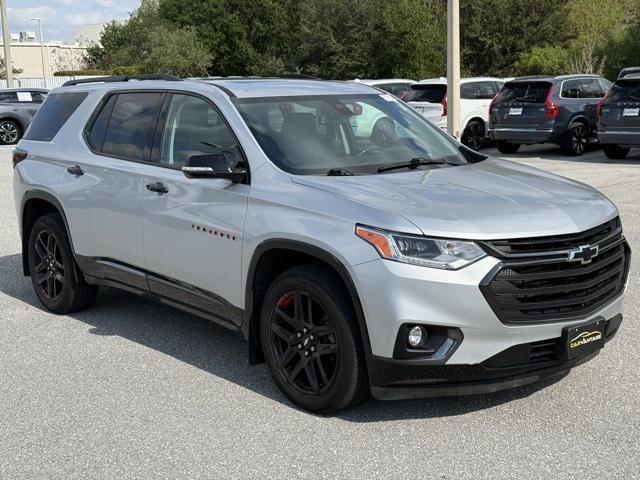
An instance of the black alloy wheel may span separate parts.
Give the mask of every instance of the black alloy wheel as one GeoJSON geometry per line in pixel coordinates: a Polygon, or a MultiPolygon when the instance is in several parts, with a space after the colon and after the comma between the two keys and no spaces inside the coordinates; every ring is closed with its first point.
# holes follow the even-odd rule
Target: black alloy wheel
{"type": "Polygon", "coordinates": [[[86,283],[82,274],[75,264],[71,246],[63,219],[59,214],[51,213],[39,217],[32,226],[29,236],[27,249],[29,272],[36,295],[42,304],[50,311],[56,313],[68,313],[86,308],[96,299],[97,287],[86,283]]]}
{"type": "Polygon", "coordinates": [[[283,294],[277,302],[271,318],[271,344],[279,370],[289,385],[300,393],[308,395],[318,395],[324,393],[332,384],[336,375],[339,358],[339,347],[336,341],[336,334],[332,320],[320,304],[314,300],[308,291],[294,290],[283,294]]]}
{"type": "Polygon", "coordinates": [[[370,138],[373,143],[380,146],[385,147],[392,145],[396,141],[397,137],[395,126],[395,123],[391,120],[387,118],[382,118],[375,123],[370,138]]]}
{"type": "Polygon", "coordinates": [[[484,143],[485,137],[485,129],[484,124],[475,120],[471,120],[468,124],[464,130],[461,140],[461,143],[469,148],[476,151],[480,149],[484,143]]]}
{"type": "Polygon", "coordinates": [[[290,400],[301,408],[320,414],[330,414],[357,404],[369,397],[369,390],[364,347],[353,301],[340,276],[328,266],[317,264],[308,264],[291,268],[278,276],[268,287],[262,303],[260,315],[260,340],[265,359],[275,383],[290,400]]]}
{"type": "Polygon", "coordinates": [[[65,281],[65,275],[67,268],[65,267],[59,242],[54,233],[49,230],[41,230],[36,237],[34,247],[34,269],[35,279],[43,295],[50,300],[55,300],[60,297],[65,281]]]}
{"type": "Polygon", "coordinates": [[[563,150],[566,155],[573,156],[577,156],[581,155],[585,152],[589,139],[589,134],[586,126],[580,122],[576,122],[570,126],[568,134],[563,146],[563,150]]]}

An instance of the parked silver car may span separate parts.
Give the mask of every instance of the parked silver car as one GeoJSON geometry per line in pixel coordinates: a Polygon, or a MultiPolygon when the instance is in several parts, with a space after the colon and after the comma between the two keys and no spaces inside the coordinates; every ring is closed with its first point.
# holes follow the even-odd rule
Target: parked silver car
{"type": "Polygon", "coordinates": [[[0,89],[0,144],[7,145],[16,144],[20,139],[30,124],[35,114],[47,96],[49,90],[34,88],[17,88],[15,89],[0,89]]]}
{"type": "Polygon", "coordinates": [[[64,314],[90,305],[100,284],[121,288],[201,316],[242,333],[249,341],[249,362],[266,361],[278,386],[295,404],[315,412],[331,413],[362,401],[370,393],[381,399],[491,392],[530,383],[592,359],[619,328],[630,253],[616,208],[605,196],[589,186],[527,166],[482,155],[462,145],[393,96],[363,84],[289,79],[243,79],[188,81],[144,76],[145,82],[115,78],[73,82],[53,91],[14,153],[14,191],[23,242],[23,267],[44,307],[64,314]],[[392,137],[383,142],[353,134],[351,124],[355,103],[380,111],[393,123],[392,137]]]}

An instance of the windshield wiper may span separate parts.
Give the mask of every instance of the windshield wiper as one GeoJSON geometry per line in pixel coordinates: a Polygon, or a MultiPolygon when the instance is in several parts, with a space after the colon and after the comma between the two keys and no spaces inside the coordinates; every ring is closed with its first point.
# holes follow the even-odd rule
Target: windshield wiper
{"type": "Polygon", "coordinates": [[[331,169],[327,172],[327,176],[353,176],[354,174],[350,171],[346,169],[334,168],[335,169],[331,169]]]}
{"type": "Polygon", "coordinates": [[[377,173],[381,173],[387,171],[404,168],[407,168],[411,170],[417,169],[419,166],[426,165],[438,165],[449,164],[443,159],[430,159],[419,157],[415,157],[417,158],[412,158],[409,162],[405,163],[398,164],[385,167],[381,167],[377,169],[377,173]]]}

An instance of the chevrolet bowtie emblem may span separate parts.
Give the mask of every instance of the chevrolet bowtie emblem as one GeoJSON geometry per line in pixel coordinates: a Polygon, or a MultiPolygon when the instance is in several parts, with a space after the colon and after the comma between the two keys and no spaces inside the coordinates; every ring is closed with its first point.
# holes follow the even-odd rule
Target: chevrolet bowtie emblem
{"type": "Polygon", "coordinates": [[[586,245],[575,248],[568,251],[567,261],[580,261],[583,265],[591,262],[593,258],[597,256],[599,252],[599,246],[592,246],[586,245]]]}

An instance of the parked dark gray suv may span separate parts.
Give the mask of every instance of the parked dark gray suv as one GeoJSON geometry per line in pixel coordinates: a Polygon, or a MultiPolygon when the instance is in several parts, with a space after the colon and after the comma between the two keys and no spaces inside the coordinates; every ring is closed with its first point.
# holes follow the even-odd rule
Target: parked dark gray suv
{"type": "Polygon", "coordinates": [[[10,145],[18,143],[18,142],[30,124],[35,114],[48,94],[48,90],[35,88],[19,88],[15,89],[0,89],[0,144],[5,145],[10,145]]]}
{"type": "Polygon", "coordinates": [[[626,157],[631,147],[640,147],[640,67],[624,69],[613,86],[597,107],[597,113],[599,118],[598,129],[599,140],[603,147],[606,157],[614,159],[622,159],[626,157]]]}
{"type": "Polygon", "coordinates": [[[489,124],[490,138],[495,141],[499,151],[503,153],[515,153],[521,144],[548,143],[560,144],[565,155],[577,156],[583,153],[589,141],[596,138],[596,106],[612,84],[601,76],[593,75],[567,75],[554,77],[548,76],[520,77],[506,83],[490,105],[489,124]]]}

